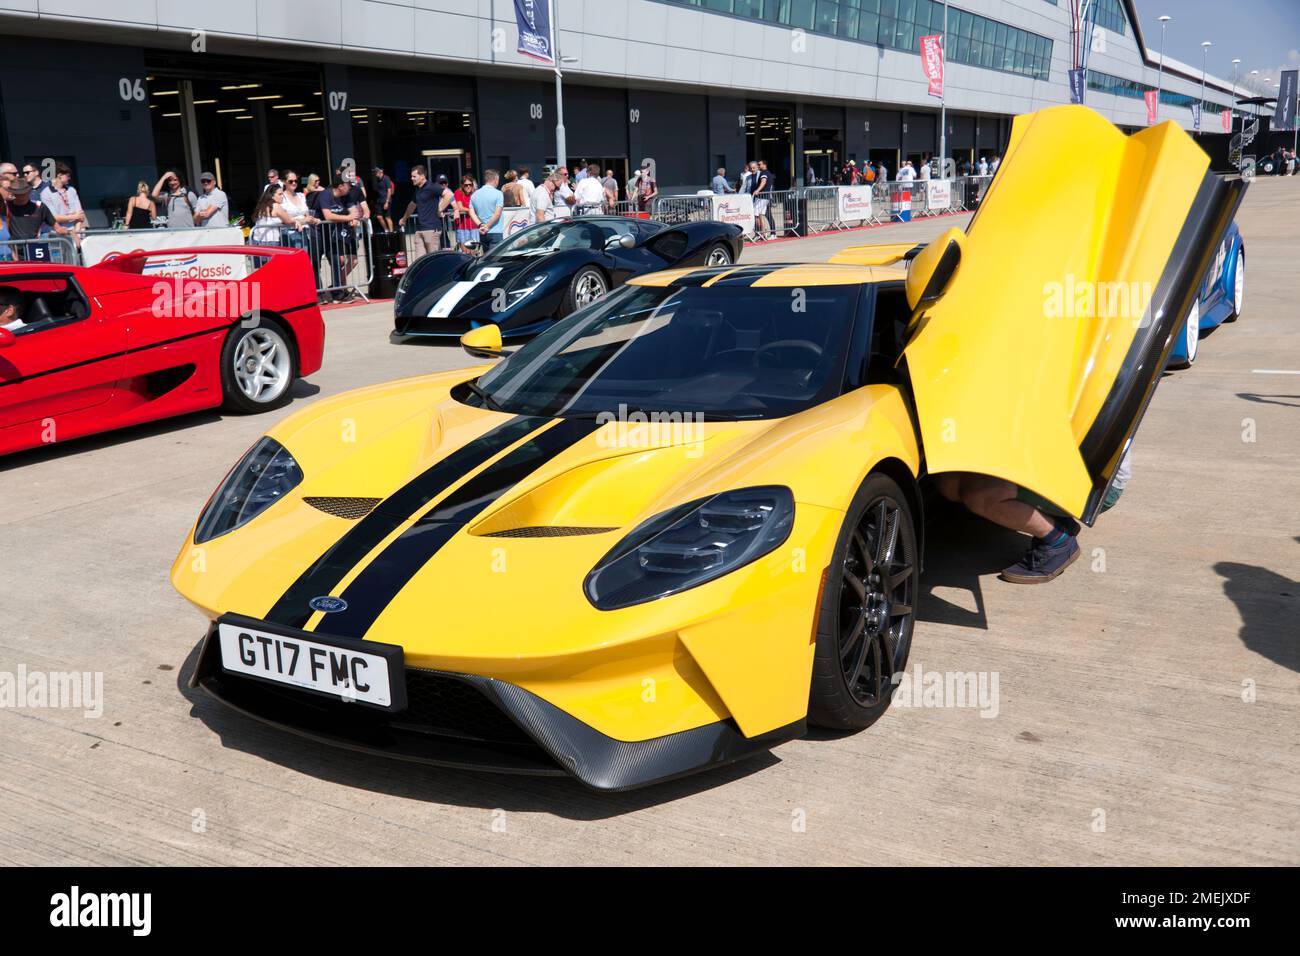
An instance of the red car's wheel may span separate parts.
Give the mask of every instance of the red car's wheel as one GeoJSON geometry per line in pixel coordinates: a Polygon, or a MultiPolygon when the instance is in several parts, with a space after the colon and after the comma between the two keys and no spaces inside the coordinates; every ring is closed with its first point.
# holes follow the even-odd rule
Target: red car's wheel
{"type": "Polygon", "coordinates": [[[298,358],[291,337],[279,323],[270,319],[259,319],[255,323],[239,324],[230,332],[223,347],[221,361],[221,378],[225,405],[232,410],[249,413],[280,407],[288,402],[290,389],[298,373],[298,358]]]}

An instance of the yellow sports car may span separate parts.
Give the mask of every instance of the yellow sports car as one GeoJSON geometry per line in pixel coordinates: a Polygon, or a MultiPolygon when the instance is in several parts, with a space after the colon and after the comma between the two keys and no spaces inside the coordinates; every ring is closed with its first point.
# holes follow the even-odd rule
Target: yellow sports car
{"type": "MultiPolygon", "coordinates": [[[[321,401],[279,423],[234,466],[201,513],[172,570],[173,585],[211,620],[191,681],[242,712],[320,740],[430,763],[573,776],[595,789],[627,789],[730,761],[803,734],[807,723],[861,729],[884,713],[912,641],[922,550],[922,483],[933,474],[970,471],[1012,481],[1091,523],[1244,186],[1208,174],[1206,155],[1171,122],[1128,137],[1084,107],[1057,107],[1017,119],[1003,165],[967,233],[952,229],[929,246],[856,247],[824,265],[692,268],[643,276],[491,364],[375,386],[321,401]],[[1124,290],[1126,309],[1088,308],[1053,298],[1052,285],[1124,290]]],[[[499,329],[489,325],[464,336],[465,348],[492,360],[502,356],[499,329]]]]}

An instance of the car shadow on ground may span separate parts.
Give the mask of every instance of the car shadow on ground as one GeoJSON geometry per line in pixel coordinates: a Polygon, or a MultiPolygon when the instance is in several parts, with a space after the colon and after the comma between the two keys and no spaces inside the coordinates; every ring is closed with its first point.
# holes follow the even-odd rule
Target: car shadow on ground
{"type": "MultiPolygon", "coordinates": [[[[184,430],[220,421],[224,416],[235,414],[219,409],[208,409],[140,424],[17,452],[0,458],[0,472],[41,461],[51,460],[90,452],[119,444],[184,430]]],[[[293,384],[290,394],[293,401],[316,396],[322,389],[313,383],[300,379],[293,384]]],[[[284,414],[293,409],[291,403],[278,409],[284,414]]],[[[273,423],[274,419],[268,419],[268,426],[273,423]]]]}
{"type": "Polygon", "coordinates": [[[598,821],[668,803],[720,787],[780,763],[777,753],[763,753],[735,763],[675,780],[624,793],[593,792],[571,778],[514,775],[447,768],[387,758],[323,744],[265,724],[230,709],[201,690],[188,686],[199,654],[196,645],[177,674],[177,690],[191,705],[191,713],[219,737],[221,746],[246,753],[296,772],[354,789],[425,802],[491,810],[546,813],[576,821],[598,821]]]}
{"type": "Polygon", "coordinates": [[[945,501],[929,504],[925,546],[925,567],[920,579],[921,595],[917,615],[918,622],[943,624],[985,630],[989,628],[980,577],[998,572],[1016,561],[1024,552],[1030,540],[1025,536],[995,525],[945,501]],[[942,592],[963,592],[969,596],[958,601],[958,595],[942,592]]]}
{"type": "Polygon", "coordinates": [[[1300,395],[1270,395],[1242,392],[1244,393],[1236,393],[1237,397],[1252,402],[1270,404],[1300,408],[1300,395]]]}
{"type": "Polygon", "coordinates": [[[1300,582],[1262,567],[1232,562],[1219,562],[1213,568],[1223,579],[1224,593],[1236,606],[1243,622],[1238,636],[1248,649],[1294,672],[1300,672],[1300,595],[1300,582]]]}

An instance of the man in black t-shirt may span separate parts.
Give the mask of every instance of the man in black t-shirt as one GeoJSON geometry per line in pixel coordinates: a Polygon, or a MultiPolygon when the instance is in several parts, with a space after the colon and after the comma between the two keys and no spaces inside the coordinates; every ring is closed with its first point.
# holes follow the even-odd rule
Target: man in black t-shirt
{"type": "Polygon", "coordinates": [[[394,183],[385,173],[382,167],[376,166],[372,171],[376,195],[374,217],[382,230],[392,232],[391,206],[394,187],[394,183]]]}
{"type": "MultiPolygon", "coordinates": [[[[61,236],[69,235],[69,230],[59,224],[50,208],[31,197],[31,184],[20,178],[15,178],[7,185],[12,199],[6,203],[9,235],[13,240],[35,240],[42,237],[42,228],[61,236]]],[[[31,261],[34,248],[31,243],[24,243],[16,246],[17,258],[31,261]]]]}
{"type": "Polygon", "coordinates": [[[347,277],[357,264],[357,232],[361,219],[361,212],[351,197],[351,182],[339,175],[333,180],[331,188],[318,193],[326,252],[333,269],[333,298],[337,301],[345,301],[351,297],[351,291],[345,288],[347,277]]]}

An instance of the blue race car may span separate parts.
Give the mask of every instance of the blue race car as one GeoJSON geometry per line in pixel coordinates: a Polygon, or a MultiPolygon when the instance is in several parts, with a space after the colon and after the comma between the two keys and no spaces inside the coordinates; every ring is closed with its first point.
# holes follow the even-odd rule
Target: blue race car
{"type": "Polygon", "coordinates": [[[1244,302],[1245,282],[1245,262],[1244,245],[1239,229],[1234,221],[1219,246],[1216,256],[1203,282],[1199,296],[1184,324],[1176,334],[1176,340],[1166,367],[1170,369],[1182,369],[1190,367],[1196,359],[1200,335],[1226,322],[1234,321],[1240,314],[1244,302]]]}

